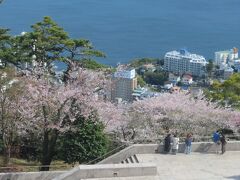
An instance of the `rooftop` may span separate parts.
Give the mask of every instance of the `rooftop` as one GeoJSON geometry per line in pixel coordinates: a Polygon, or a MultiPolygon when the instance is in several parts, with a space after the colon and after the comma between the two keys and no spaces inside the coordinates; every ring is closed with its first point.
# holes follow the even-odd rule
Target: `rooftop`
{"type": "Polygon", "coordinates": [[[188,74],[184,74],[183,77],[184,78],[192,79],[192,76],[188,74]]]}
{"type": "Polygon", "coordinates": [[[125,70],[120,70],[116,72],[115,72],[113,76],[116,78],[124,78],[131,79],[135,78],[136,74],[135,69],[127,69],[125,70]]]}
{"type": "Polygon", "coordinates": [[[174,51],[167,52],[165,55],[165,57],[170,57],[170,58],[172,57],[178,59],[186,58],[190,60],[195,63],[207,63],[205,58],[203,56],[195,54],[192,54],[186,51],[184,51],[184,54],[181,50],[179,51],[174,50],[174,51]]]}

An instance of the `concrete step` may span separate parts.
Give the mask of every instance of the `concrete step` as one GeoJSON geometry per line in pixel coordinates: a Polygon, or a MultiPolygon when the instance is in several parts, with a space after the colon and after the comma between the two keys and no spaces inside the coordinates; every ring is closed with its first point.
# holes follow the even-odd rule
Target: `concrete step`
{"type": "Polygon", "coordinates": [[[132,156],[131,155],[128,159],[130,163],[134,163],[132,156]]]}
{"type": "Polygon", "coordinates": [[[139,161],[135,153],[133,156],[133,158],[135,163],[139,163],[139,161]]]}
{"type": "Polygon", "coordinates": [[[131,156],[124,160],[119,163],[123,164],[128,164],[135,163],[139,163],[139,161],[136,155],[132,155],[134,156],[131,156]]]}

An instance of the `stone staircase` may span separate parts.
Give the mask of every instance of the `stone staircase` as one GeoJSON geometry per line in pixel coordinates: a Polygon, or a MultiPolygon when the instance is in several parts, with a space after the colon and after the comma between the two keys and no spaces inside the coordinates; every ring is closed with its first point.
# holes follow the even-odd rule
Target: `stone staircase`
{"type": "Polygon", "coordinates": [[[139,163],[139,161],[136,155],[135,153],[133,156],[131,156],[126,159],[120,162],[123,164],[128,164],[135,163],[139,163]]]}

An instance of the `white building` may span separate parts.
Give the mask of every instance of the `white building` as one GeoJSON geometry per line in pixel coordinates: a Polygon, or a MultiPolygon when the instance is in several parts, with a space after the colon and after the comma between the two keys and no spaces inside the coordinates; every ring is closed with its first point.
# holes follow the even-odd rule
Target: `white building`
{"type": "Polygon", "coordinates": [[[221,69],[225,69],[225,65],[228,64],[234,65],[233,64],[235,59],[238,59],[238,50],[237,48],[233,48],[233,49],[222,51],[215,52],[215,64],[221,67],[219,68],[221,69]]]}
{"type": "Polygon", "coordinates": [[[189,73],[195,76],[201,76],[203,75],[205,71],[205,67],[207,63],[206,59],[203,56],[195,54],[192,54],[187,51],[183,49],[179,51],[174,51],[168,52],[165,54],[164,61],[164,70],[169,71],[167,72],[177,73],[181,75],[185,73],[189,73]]]}
{"type": "Polygon", "coordinates": [[[123,70],[115,72],[112,79],[112,83],[111,98],[112,101],[117,101],[120,97],[122,101],[126,101],[130,102],[133,101],[133,94],[132,96],[133,90],[137,88],[137,79],[135,69],[130,69],[128,70],[123,70]]]}
{"type": "Polygon", "coordinates": [[[191,75],[187,74],[184,74],[182,77],[181,83],[182,82],[184,84],[189,85],[193,83],[193,79],[191,75]]]}
{"type": "Polygon", "coordinates": [[[129,70],[121,70],[114,73],[114,77],[117,78],[125,78],[130,79],[135,78],[136,74],[136,73],[135,69],[131,69],[129,70]]]}

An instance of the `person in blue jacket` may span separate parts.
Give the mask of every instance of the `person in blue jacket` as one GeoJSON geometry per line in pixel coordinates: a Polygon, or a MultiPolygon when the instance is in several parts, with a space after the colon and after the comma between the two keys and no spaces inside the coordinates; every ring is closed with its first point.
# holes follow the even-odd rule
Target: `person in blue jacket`
{"type": "Polygon", "coordinates": [[[215,145],[215,150],[218,155],[220,148],[220,134],[218,130],[214,132],[213,135],[213,141],[215,145]]]}

